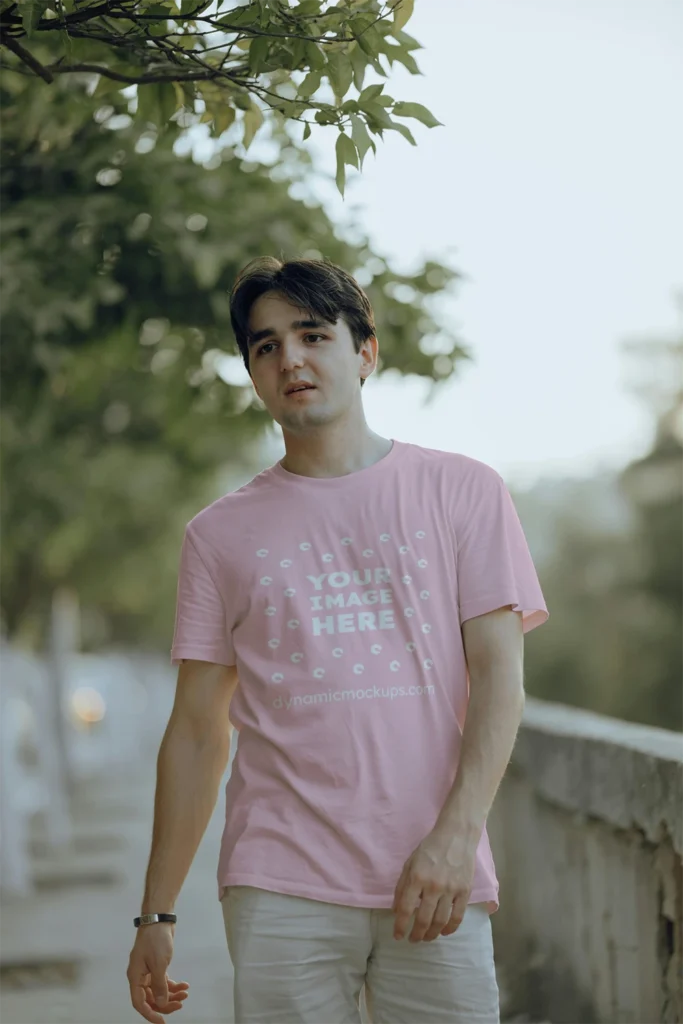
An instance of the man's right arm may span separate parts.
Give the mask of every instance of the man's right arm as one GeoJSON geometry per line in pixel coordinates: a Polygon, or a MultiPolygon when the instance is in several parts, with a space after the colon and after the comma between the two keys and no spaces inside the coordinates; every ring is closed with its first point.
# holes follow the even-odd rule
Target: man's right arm
{"type": "MultiPolygon", "coordinates": [[[[168,913],[172,911],[216,804],[218,789],[229,759],[232,728],[229,722],[229,705],[238,683],[236,667],[194,660],[180,664],[174,704],[158,755],[152,843],[141,909],[141,913],[168,913]]],[[[166,971],[172,956],[174,925],[164,923],[140,926],[131,955],[128,973],[133,1005],[146,1019],[157,1024],[162,1021],[159,1008],[169,1013],[183,1004],[185,984],[178,985],[167,978],[166,971]]]]}
{"type": "Polygon", "coordinates": [[[168,913],[172,911],[216,804],[218,789],[229,759],[232,728],[229,722],[229,705],[238,683],[236,668],[202,661],[185,661],[180,665],[174,704],[158,755],[152,844],[141,909],[142,913],[168,913]]]}

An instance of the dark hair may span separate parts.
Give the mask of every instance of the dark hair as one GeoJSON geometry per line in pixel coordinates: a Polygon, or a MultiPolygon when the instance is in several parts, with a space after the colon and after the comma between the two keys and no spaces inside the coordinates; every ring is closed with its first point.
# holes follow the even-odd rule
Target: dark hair
{"type": "MultiPolygon", "coordinates": [[[[336,323],[341,315],[349,327],[357,353],[366,339],[375,335],[374,315],[368,297],[351,275],[328,259],[314,259],[296,258],[285,261],[269,256],[255,258],[249,262],[238,275],[230,296],[230,313],[232,326],[245,366],[249,371],[248,324],[250,311],[255,301],[268,291],[279,291],[293,304],[330,323],[336,323]]],[[[366,380],[361,378],[361,388],[366,380]]]]}

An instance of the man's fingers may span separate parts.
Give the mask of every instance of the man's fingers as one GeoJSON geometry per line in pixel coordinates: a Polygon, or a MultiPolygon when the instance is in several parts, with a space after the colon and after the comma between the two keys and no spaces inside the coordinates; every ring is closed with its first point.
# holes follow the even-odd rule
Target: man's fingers
{"type": "Polygon", "coordinates": [[[147,990],[141,985],[135,985],[131,984],[131,1000],[133,1006],[139,1014],[152,1024],[164,1024],[164,1020],[162,1016],[152,1008],[147,997],[147,990]]]}
{"type": "MultiPolygon", "coordinates": [[[[169,984],[169,988],[166,1003],[167,1006],[172,1002],[184,1001],[189,995],[187,988],[178,988],[177,990],[173,990],[169,984]]],[[[150,997],[155,999],[152,988],[148,986],[146,991],[150,997]]]]}
{"type": "Polygon", "coordinates": [[[151,989],[147,989],[146,994],[146,1001],[152,1011],[156,1011],[166,1015],[168,1015],[182,1008],[184,1002],[187,997],[187,992],[182,992],[177,995],[171,995],[162,1007],[157,1004],[151,989]]]}
{"type": "Polygon", "coordinates": [[[161,1008],[168,1002],[168,988],[165,977],[161,978],[152,976],[151,986],[156,1005],[161,1008]]]}
{"type": "Polygon", "coordinates": [[[186,982],[176,982],[169,978],[168,981],[169,993],[174,993],[181,991],[185,991],[189,990],[189,984],[186,982]]]}

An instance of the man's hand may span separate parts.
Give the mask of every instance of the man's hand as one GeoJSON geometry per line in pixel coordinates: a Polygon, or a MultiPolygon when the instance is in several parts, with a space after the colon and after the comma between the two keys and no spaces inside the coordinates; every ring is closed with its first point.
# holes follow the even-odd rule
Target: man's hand
{"type": "Polygon", "coordinates": [[[431,941],[441,934],[450,935],[456,931],[464,916],[472,886],[477,844],[470,840],[447,838],[441,833],[431,832],[418,846],[406,862],[396,888],[392,909],[395,913],[394,938],[402,940],[411,914],[418,909],[409,941],[431,941]]]}
{"type": "Polygon", "coordinates": [[[173,955],[173,925],[165,922],[139,927],[130,957],[127,975],[130,987],[132,1005],[150,1024],[163,1024],[164,1019],[160,1014],[170,1014],[181,1008],[188,994],[189,986],[186,982],[175,982],[169,978],[166,972],[173,955]]]}

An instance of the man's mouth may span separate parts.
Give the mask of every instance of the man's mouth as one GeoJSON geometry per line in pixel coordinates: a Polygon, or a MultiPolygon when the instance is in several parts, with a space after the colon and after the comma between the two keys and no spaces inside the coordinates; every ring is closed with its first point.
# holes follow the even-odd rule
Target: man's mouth
{"type": "Polygon", "coordinates": [[[285,395],[290,395],[297,394],[303,391],[315,390],[314,386],[310,385],[304,385],[297,387],[287,391],[285,395]]]}

